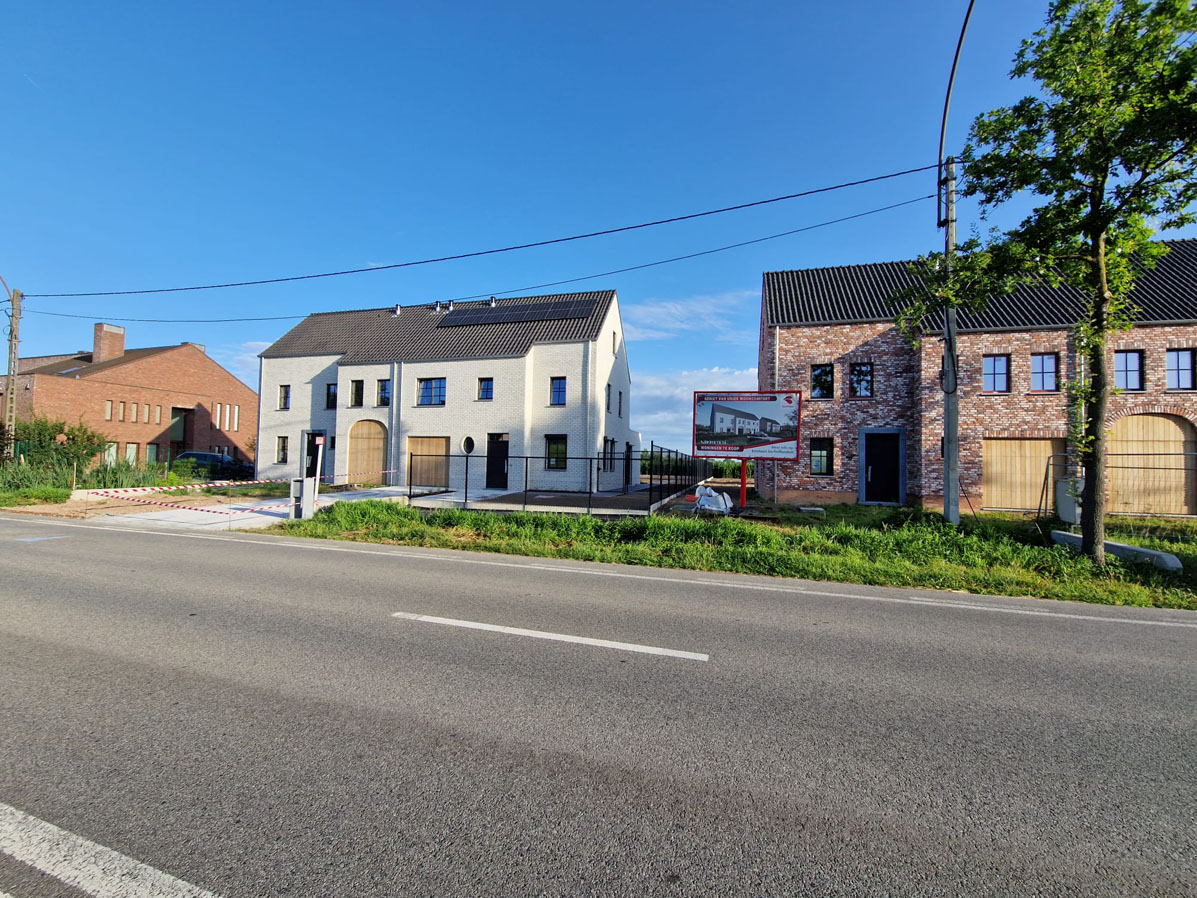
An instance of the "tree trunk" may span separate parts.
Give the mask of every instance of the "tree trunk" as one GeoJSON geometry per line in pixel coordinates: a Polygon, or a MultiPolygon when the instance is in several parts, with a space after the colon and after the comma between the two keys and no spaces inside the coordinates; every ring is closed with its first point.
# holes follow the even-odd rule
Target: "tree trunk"
{"type": "Polygon", "coordinates": [[[1094,262],[1093,297],[1090,310],[1090,332],[1084,360],[1088,367],[1089,383],[1089,401],[1084,411],[1083,444],[1081,454],[1084,476],[1081,521],[1082,551],[1092,557],[1097,564],[1105,565],[1105,534],[1104,521],[1106,509],[1107,440],[1106,429],[1110,384],[1106,349],[1111,297],[1107,282],[1105,232],[1092,236],[1092,245],[1094,262]]]}

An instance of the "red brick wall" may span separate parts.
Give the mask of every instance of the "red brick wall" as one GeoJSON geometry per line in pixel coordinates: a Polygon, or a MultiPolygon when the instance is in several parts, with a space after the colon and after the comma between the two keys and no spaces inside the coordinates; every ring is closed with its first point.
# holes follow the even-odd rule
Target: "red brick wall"
{"type": "MultiPolygon", "coordinates": [[[[808,327],[783,327],[777,330],[779,341],[777,349],[778,389],[802,390],[803,400],[800,446],[803,456],[798,462],[758,463],[756,479],[759,493],[773,496],[775,469],[778,499],[810,500],[813,493],[836,494],[824,501],[854,501],[857,494],[857,465],[859,433],[861,427],[905,427],[907,450],[907,495],[918,495],[920,466],[915,448],[921,439],[919,408],[920,358],[891,323],[808,327]],[[834,473],[830,476],[809,474],[809,440],[813,437],[831,437],[834,441],[834,473]],[[848,367],[857,361],[874,363],[874,398],[848,397],[848,367]],[[810,399],[811,364],[831,363],[834,367],[834,398],[827,400],[810,399]]],[[[761,389],[772,389],[773,328],[762,335],[758,377],[761,389]]]]}
{"type": "MultiPolygon", "coordinates": [[[[778,498],[795,501],[856,501],[858,433],[861,426],[906,426],[908,500],[942,505],[943,464],[940,452],[944,401],[939,381],[942,341],[935,337],[924,339],[919,349],[912,349],[890,324],[780,327],[779,388],[803,390],[802,461],[777,464],[778,498]],[[845,394],[848,363],[871,358],[875,363],[876,400],[848,399],[845,394]],[[836,474],[830,478],[809,475],[808,438],[824,436],[835,438],[836,474]],[[825,362],[835,364],[836,396],[830,401],[808,400],[811,364],[825,362]]],[[[1077,377],[1077,359],[1066,329],[959,335],[959,383],[962,492],[978,507],[981,499],[983,439],[996,437],[1041,438],[1067,437],[1066,383],[1077,377]],[[982,390],[982,361],[985,354],[1010,355],[1010,393],[986,395],[982,390]],[[1043,394],[1031,393],[1031,353],[1057,353],[1059,392],[1043,394]]],[[[1112,396],[1109,424],[1128,414],[1158,413],[1182,416],[1197,425],[1197,391],[1166,391],[1165,354],[1168,349],[1197,349],[1197,325],[1139,327],[1111,338],[1108,351],[1144,350],[1145,391],[1112,396]]],[[[761,389],[772,389],[773,332],[762,325],[758,374],[761,389]]],[[[774,495],[773,465],[758,464],[757,483],[762,496],[774,495]]]]}
{"type": "Polygon", "coordinates": [[[257,433],[258,397],[254,392],[212,360],[196,346],[187,344],[81,378],[23,374],[18,381],[17,416],[24,418],[35,415],[88,425],[118,443],[119,458],[125,458],[126,443],[138,443],[138,459],[144,462],[147,443],[159,443],[159,458],[165,457],[170,440],[171,407],[193,409],[184,448],[207,451],[212,446],[225,446],[230,454],[252,461],[254,457],[249,445],[257,433]],[[224,425],[223,405],[240,406],[236,431],[231,412],[227,430],[224,425]],[[105,419],[106,401],[113,402],[112,420],[105,419]],[[220,422],[213,421],[217,402],[223,407],[220,422]],[[120,402],[126,403],[125,421],[119,421],[120,402]],[[138,404],[137,423],[132,422],[132,403],[138,404]],[[162,407],[160,423],[154,424],[156,407],[162,407]],[[145,421],[144,406],[150,405],[150,421],[145,421]]]}

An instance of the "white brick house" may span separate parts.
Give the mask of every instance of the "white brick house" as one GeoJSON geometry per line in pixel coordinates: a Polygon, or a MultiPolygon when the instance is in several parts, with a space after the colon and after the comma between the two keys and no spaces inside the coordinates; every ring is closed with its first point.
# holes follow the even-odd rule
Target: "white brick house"
{"type": "Polygon", "coordinates": [[[544,490],[612,489],[623,484],[626,457],[639,455],[640,437],[630,426],[630,375],[616,293],[612,290],[591,292],[312,314],[261,354],[257,476],[268,479],[297,477],[309,433],[325,435],[324,475],[338,482],[408,485],[462,487],[468,470],[471,491],[482,486],[515,490],[528,487],[544,490]]]}

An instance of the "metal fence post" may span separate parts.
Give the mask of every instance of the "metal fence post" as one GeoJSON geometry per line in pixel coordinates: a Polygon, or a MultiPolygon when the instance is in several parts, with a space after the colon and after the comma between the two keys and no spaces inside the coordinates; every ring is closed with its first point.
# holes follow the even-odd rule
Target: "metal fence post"
{"type": "Polygon", "coordinates": [[[412,480],[412,469],[413,455],[409,452],[407,476],[409,491],[408,495],[409,503],[413,495],[412,480]]]}
{"type": "Polygon", "coordinates": [[[529,457],[525,455],[524,460],[525,475],[524,479],[523,502],[523,511],[527,511],[528,476],[529,457]]]}
{"type": "Polygon", "coordinates": [[[464,484],[464,492],[463,509],[468,503],[469,475],[469,465],[470,457],[468,454],[464,456],[465,471],[464,484]]]}

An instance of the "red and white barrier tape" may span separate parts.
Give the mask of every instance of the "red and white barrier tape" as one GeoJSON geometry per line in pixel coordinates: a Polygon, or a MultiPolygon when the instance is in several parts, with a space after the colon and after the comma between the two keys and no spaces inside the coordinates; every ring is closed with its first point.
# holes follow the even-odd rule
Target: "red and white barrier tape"
{"type": "Polygon", "coordinates": [[[173,486],[143,487],[133,488],[116,488],[97,490],[95,492],[106,495],[113,494],[177,491],[185,491],[216,487],[233,487],[272,483],[284,483],[289,481],[285,479],[276,479],[272,480],[223,481],[173,486]]]}

